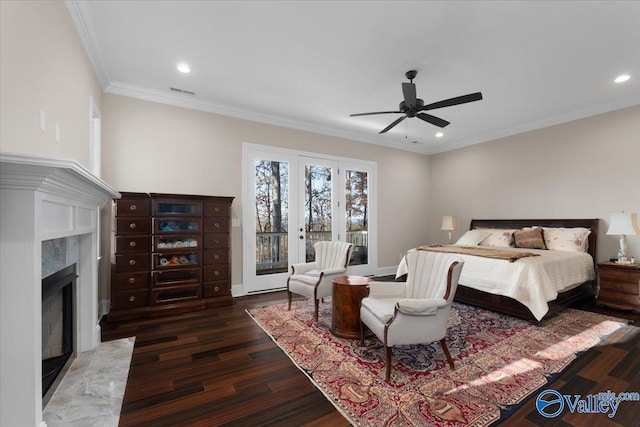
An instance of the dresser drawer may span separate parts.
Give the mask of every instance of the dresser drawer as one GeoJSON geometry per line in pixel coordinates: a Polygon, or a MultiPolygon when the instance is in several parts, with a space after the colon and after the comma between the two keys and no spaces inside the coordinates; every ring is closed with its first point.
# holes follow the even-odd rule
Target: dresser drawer
{"type": "Polygon", "coordinates": [[[116,264],[116,272],[123,272],[140,271],[149,270],[150,261],[148,252],[144,254],[124,254],[115,256],[116,264]]]}
{"type": "Polygon", "coordinates": [[[151,273],[152,281],[152,285],[154,288],[180,285],[199,284],[201,283],[201,269],[197,268],[198,269],[185,269],[169,271],[154,271],[151,273]]]}
{"type": "Polygon", "coordinates": [[[229,234],[224,234],[204,233],[204,249],[215,248],[229,248],[229,234]]]}
{"type": "Polygon", "coordinates": [[[150,240],[148,236],[135,236],[117,236],[115,239],[115,245],[116,253],[122,254],[127,253],[138,253],[142,252],[149,253],[149,248],[150,240]]]}
{"type": "Polygon", "coordinates": [[[202,244],[201,239],[202,239],[202,235],[153,235],[153,252],[160,252],[168,250],[191,250],[200,249],[202,244]]]}
{"type": "Polygon", "coordinates": [[[179,199],[153,199],[152,205],[153,205],[152,211],[154,216],[187,216],[202,217],[202,201],[197,200],[179,199]]]}
{"type": "Polygon", "coordinates": [[[150,218],[132,217],[131,218],[125,217],[117,217],[115,220],[115,231],[117,235],[130,235],[139,234],[137,235],[145,234],[149,234],[150,228],[150,218]]]}
{"type": "Polygon", "coordinates": [[[196,285],[192,286],[169,287],[162,289],[155,289],[151,291],[151,304],[156,305],[174,303],[200,299],[202,294],[202,289],[201,285],[196,285]]]}
{"type": "Polygon", "coordinates": [[[143,290],[137,291],[118,291],[111,297],[111,301],[112,309],[124,309],[147,306],[149,302],[149,293],[147,290],[141,291],[143,290]]]}
{"type": "Polygon", "coordinates": [[[231,295],[231,290],[228,281],[222,281],[218,282],[209,282],[203,284],[203,298],[209,298],[221,296],[226,296],[231,295]]]}
{"type": "Polygon", "coordinates": [[[229,262],[229,253],[228,249],[224,248],[225,249],[208,249],[203,251],[203,262],[205,265],[216,264],[224,264],[229,262]]]}
{"type": "Polygon", "coordinates": [[[141,288],[148,288],[149,277],[148,273],[144,272],[132,272],[128,273],[116,273],[113,280],[116,290],[127,290],[141,288]]]}
{"type": "Polygon", "coordinates": [[[116,217],[140,217],[149,216],[150,210],[150,203],[148,199],[120,199],[116,201],[116,217]]]}
{"type": "Polygon", "coordinates": [[[229,218],[215,217],[205,217],[204,222],[204,232],[224,233],[229,232],[229,218]]]}
{"type": "Polygon", "coordinates": [[[152,270],[164,270],[180,268],[189,268],[201,265],[201,252],[175,252],[169,251],[171,252],[154,253],[152,256],[152,270]]]}
{"type": "Polygon", "coordinates": [[[171,234],[200,233],[202,229],[202,219],[198,218],[157,218],[153,217],[153,234],[171,234]]]}
{"type": "Polygon", "coordinates": [[[203,268],[203,281],[205,282],[223,280],[229,280],[229,266],[224,264],[220,264],[218,265],[205,265],[203,268]]]}
{"type": "Polygon", "coordinates": [[[229,204],[213,202],[205,202],[204,207],[204,216],[228,217],[230,217],[230,206],[229,204]]]}

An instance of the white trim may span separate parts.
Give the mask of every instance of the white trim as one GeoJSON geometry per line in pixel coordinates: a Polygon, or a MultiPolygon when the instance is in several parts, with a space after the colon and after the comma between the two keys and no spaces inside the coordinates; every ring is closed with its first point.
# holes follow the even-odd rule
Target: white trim
{"type": "Polygon", "coordinates": [[[94,31],[95,25],[93,18],[89,10],[88,1],[82,0],[66,0],[65,3],[72,19],[74,23],[80,39],[98,80],[103,89],[108,86],[111,80],[102,52],[99,40],[94,31]]]}

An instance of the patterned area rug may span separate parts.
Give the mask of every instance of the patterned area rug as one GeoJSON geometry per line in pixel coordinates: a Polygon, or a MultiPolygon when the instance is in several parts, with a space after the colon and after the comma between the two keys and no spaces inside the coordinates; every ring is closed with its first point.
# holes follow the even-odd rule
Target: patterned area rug
{"type": "Polygon", "coordinates": [[[391,382],[384,382],[385,358],[383,345],[374,335],[368,335],[362,348],[357,340],[342,339],[330,334],[331,310],[330,299],[326,299],[321,308],[318,324],[312,323],[313,304],[310,300],[294,302],[290,312],[284,303],[250,310],[249,314],[259,324],[351,423],[358,426],[422,426],[427,425],[450,426],[488,426],[504,418],[537,390],[552,381],[582,353],[625,325],[618,319],[590,312],[568,309],[537,326],[525,321],[493,312],[455,303],[450,314],[447,342],[456,366],[455,371],[451,371],[438,341],[428,345],[394,347],[391,382]]]}

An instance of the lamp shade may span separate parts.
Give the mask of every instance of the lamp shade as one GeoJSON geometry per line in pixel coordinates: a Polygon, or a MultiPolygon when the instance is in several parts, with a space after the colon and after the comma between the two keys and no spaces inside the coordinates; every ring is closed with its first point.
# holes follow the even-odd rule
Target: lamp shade
{"type": "Polygon", "coordinates": [[[606,234],[609,235],[640,235],[640,225],[638,222],[638,213],[613,213],[611,216],[610,224],[606,234]]]}
{"type": "Polygon", "coordinates": [[[457,227],[457,220],[455,216],[443,216],[442,221],[441,230],[445,230],[450,231],[455,230],[457,227]]]}

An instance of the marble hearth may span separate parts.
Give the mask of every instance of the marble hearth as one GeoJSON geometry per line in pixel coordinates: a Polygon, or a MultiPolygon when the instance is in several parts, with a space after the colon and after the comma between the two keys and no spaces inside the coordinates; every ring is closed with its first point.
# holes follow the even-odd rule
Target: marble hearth
{"type": "Polygon", "coordinates": [[[45,427],[42,417],[42,312],[41,307],[42,241],[77,236],[80,255],[77,265],[77,270],[74,333],[76,354],[95,349],[101,340],[98,313],[98,261],[99,209],[106,201],[120,197],[119,193],[75,161],[38,157],[0,152],[0,395],[0,425],[45,427]]]}

